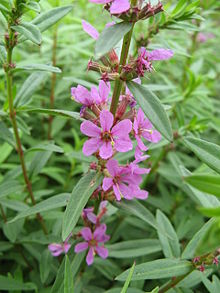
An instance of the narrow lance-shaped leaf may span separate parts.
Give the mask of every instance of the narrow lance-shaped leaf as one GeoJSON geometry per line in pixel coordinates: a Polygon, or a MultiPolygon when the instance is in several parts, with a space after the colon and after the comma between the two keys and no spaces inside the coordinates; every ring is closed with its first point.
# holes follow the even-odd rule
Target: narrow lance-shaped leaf
{"type": "Polygon", "coordinates": [[[132,266],[128,275],[125,283],[121,291],[121,293],[126,293],[128,289],[130,283],[134,272],[135,266],[135,261],[134,264],[132,266]]]}
{"type": "Polygon", "coordinates": [[[63,220],[62,235],[63,240],[65,240],[69,235],[70,234],[77,223],[78,219],[79,219],[83,209],[88,201],[90,197],[97,187],[101,184],[102,176],[93,172],[91,172],[82,177],[82,178],[77,184],[73,190],[71,196],[71,197],[66,209],[63,220]]]}
{"type": "Polygon", "coordinates": [[[165,257],[170,258],[174,257],[178,258],[180,255],[180,246],[177,235],[172,225],[167,217],[159,210],[157,210],[156,221],[157,219],[158,231],[157,229],[158,234],[161,244],[165,257]]]}
{"type": "Polygon", "coordinates": [[[127,33],[131,30],[132,26],[132,24],[128,22],[121,22],[109,27],[107,27],[105,28],[100,35],[96,43],[95,54],[95,56],[97,59],[101,57],[110,51],[124,36],[127,33]]]}
{"type": "Polygon", "coordinates": [[[38,27],[30,23],[23,22],[23,23],[19,24],[21,25],[12,26],[13,30],[14,30],[25,37],[27,39],[38,45],[40,45],[42,41],[41,33],[38,27]]]}
{"type": "Polygon", "coordinates": [[[42,32],[46,30],[57,22],[70,12],[73,8],[72,4],[68,6],[66,6],[54,8],[41,14],[32,21],[32,24],[38,26],[39,30],[42,32]]]}
{"type": "Polygon", "coordinates": [[[220,207],[214,208],[205,208],[201,207],[203,208],[199,208],[200,212],[206,216],[209,217],[220,217],[220,207]]]}
{"type": "Polygon", "coordinates": [[[171,125],[168,117],[165,110],[160,101],[155,94],[150,91],[145,87],[134,82],[128,82],[127,85],[129,89],[144,112],[146,116],[152,123],[157,130],[166,138],[170,141],[172,141],[173,137],[171,125]]]}
{"type": "Polygon", "coordinates": [[[0,290],[4,290],[8,291],[13,290],[11,291],[16,291],[20,290],[25,291],[29,291],[29,292],[34,290],[36,292],[37,290],[36,285],[33,283],[23,283],[20,281],[13,279],[13,278],[0,275],[0,290]]]}
{"type": "Polygon", "coordinates": [[[63,193],[49,198],[43,201],[42,201],[34,206],[17,215],[14,219],[10,221],[11,223],[19,219],[24,218],[28,216],[35,215],[36,213],[40,213],[54,209],[61,207],[66,206],[68,201],[70,197],[70,194],[66,193],[63,193]]]}
{"type": "Polygon", "coordinates": [[[198,189],[201,191],[220,197],[220,176],[218,175],[212,175],[206,174],[196,175],[196,174],[184,178],[185,181],[197,189],[198,189]]]}
{"type": "Polygon", "coordinates": [[[44,64],[35,64],[25,65],[21,65],[17,64],[16,68],[12,70],[15,72],[23,70],[32,71],[43,71],[55,73],[61,73],[62,71],[57,67],[52,66],[44,64]]]}
{"type": "Polygon", "coordinates": [[[189,149],[193,152],[205,163],[211,168],[217,172],[220,173],[220,146],[216,145],[216,144],[200,139],[192,137],[184,137],[184,142],[189,149]]]}
{"type": "Polygon", "coordinates": [[[64,293],[72,293],[74,292],[73,277],[72,275],[70,262],[68,257],[66,254],[65,259],[65,265],[64,282],[64,293]]]}
{"type": "MultiPolygon", "coordinates": [[[[194,268],[191,262],[182,260],[172,259],[159,259],[157,260],[140,264],[135,267],[133,275],[132,280],[142,280],[159,279],[175,277],[190,273],[193,269],[194,268]]],[[[127,270],[124,272],[115,279],[121,281],[127,280],[126,279],[130,270],[127,270]]]]}
{"type": "Polygon", "coordinates": [[[23,106],[29,102],[33,94],[38,90],[40,85],[44,82],[47,76],[47,73],[45,72],[34,72],[27,78],[15,97],[14,104],[15,107],[23,106]]]}
{"type": "Polygon", "coordinates": [[[184,250],[181,257],[185,259],[189,259],[195,257],[195,255],[196,251],[204,237],[212,225],[214,221],[214,219],[210,219],[193,237],[187,245],[184,250]]]}

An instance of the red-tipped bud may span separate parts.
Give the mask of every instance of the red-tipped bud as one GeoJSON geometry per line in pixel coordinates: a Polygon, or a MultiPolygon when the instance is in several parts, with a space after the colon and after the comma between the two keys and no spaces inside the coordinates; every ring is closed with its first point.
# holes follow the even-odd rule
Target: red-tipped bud
{"type": "Polygon", "coordinates": [[[109,55],[108,53],[110,63],[112,67],[117,67],[119,64],[119,60],[117,55],[114,49],[112,49],[109,53],[109,55]]]}

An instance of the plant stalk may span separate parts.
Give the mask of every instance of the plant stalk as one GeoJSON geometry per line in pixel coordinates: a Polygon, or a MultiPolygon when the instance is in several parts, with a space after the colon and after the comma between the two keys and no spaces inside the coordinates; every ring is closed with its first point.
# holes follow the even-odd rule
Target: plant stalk
{"type": "MultiPolygon", "coordinates": [[[[11,69],[10,68],[12,64],[12,59],[13,49],[10,45],[7,49],[7,69],[5,70],[7,83],[7,90],[9,107],[10,117],[13,129],[16,142],[17,150],[19,157],[22,169],[22,171],[27,190],[30,198],[33,205],[37,204],[36,203],[32,189],[32,185],[28,177],[26,166],[24,158],[24,155],[20,138],[18,130],[16,118],[16,114],[13,103],[12,82],[13,81],[11,69]]],[[[41,225],[43,230],[45,234],[48,234],[45,224],[41,215],[38,213],[36,216],[41,225]]],[[[13,34],[14,33],[10,32],[10,40],[13,38],[13,34]]]]}
{"type": "MultiPolygon", "coordinates": [[[[131,29],[125,36],[123,40],[123,42],[120,60],[120,65],[118,70],[119,76],[121,73],[122,69],[126,64],[127,59],[129,51],[131,40],[132,35],[134,26],[134,24],[133,24],[131,29]]],[[[120,95],[123,84],[123,81],[119,79],[118,78],[115,82],[115,85],[112,100],[110,109],[111,113],[115,116],[120,95]]]]}

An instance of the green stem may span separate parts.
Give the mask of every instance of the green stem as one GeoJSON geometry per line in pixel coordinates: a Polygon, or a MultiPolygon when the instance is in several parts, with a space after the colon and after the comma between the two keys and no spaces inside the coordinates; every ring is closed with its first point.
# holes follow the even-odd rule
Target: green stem
{"type": "MultiPolygon", "coordinates": [[[[120,64],[118,72],[120,76],[123,66],[125,66],[127,59],[129,51],[131,40],[132,35],[134,26],[134,24],[133,24],[131,29],[125,36],[123,40],[123,42],[120,60],[120,64]]],[[[115,85],[112,100],[110,110],[113,115],[115,115],[116,112],[119,99],[123,83],[123,81],[119,79],[118,78],[115,82],[115,85]]]]}
{"type": "Polygon", "coordinates": [[[3,209],[1,204],[0,203],[0,208],[2,216],[4,223],[7,223],[7,218],[5,213],[3,209]]]}
{"type": "MultiPolygon", "coordinates": [[[[7,49],[7,69],[5,70],[7,83],[7,90],[9,107],[10,117],[16,141],[17,149],[22,169],[22,171],[27,190],[32,203],[34,206],[36,203],[32,189],[32,185],[28,177],[24,157],[24,155],[20,138],[18,130],[16,118],[16,114],[13,103],[13,99],[12,86],[13,78],[11,70],[12,61],[13,47],[9,46],[7,49]]],[[[45,234],[47,234],[47,230],[42,217],[40,214],[37,214],[37,218],[40,223],[45,234]]],[[[14,38],[14,34],[11,30],[9,36],[10,40],[14,38]]]]}

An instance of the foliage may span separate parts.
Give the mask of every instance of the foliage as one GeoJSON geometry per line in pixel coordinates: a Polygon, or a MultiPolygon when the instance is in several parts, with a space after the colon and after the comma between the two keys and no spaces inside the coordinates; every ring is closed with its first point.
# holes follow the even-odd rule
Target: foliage
{"type": "MultiPolygon", "coordinates": [[[[0,4],[0,230],[0,291],[15,292],[110,292],[153,292],[205,292],[220,293],[220,277],[218,266],[220,251],[220,190],[220,143],[219,58],[218,51],[219,38],[218,21],[220,4],[216,1],[163,0],[163,12],[159,1],[131,1],[131,13],[109,15],[115,0],[105,6],[92,3],[97,1],[46,0],[2,0],[0,4]],[[148,198],[116,201],[113,193],[99,193],[104,177],[109,179],[106,161],[98,156],[85,156],[82,150],[86,140],[79,127],[86,119],[76,97],[71,99],[70,88],[80,85],[88,89],[99,84],[99,79],[111,82],[111,112],[119,120],[120,95],[129,91],[153,126],[163,137],[158,143],[144,141],[150,158],[139,162],[141,167],[152,170],[142,176],[141,190],[149,192],[148,198]],[[92,243],[96,229],[108,227],[104,233],[108,258],[102,259],[96,256],[92,265],[86,266],[86,253],[75,253],[84,226],[92,232],[92,240],[88,239],[88,247],[95,253],[92,243]],[[143,74],[136,68],[141,46],[146,47],[148,54],[162,48],[166,54],[174,53],[171,59],[157,62],[154,58],[143,74]],[[82,19],[92,24],[100,34],[96,41],[88,36],[82,27],[82,19]],[[136,4],[147,9],[134,14],[136,4]],[[142,85],[133,81],[137,75],[141,75],[142,85]],[[117,23],[105,27],[112,20],[117,23]],[[108,203],[102,204],[101,199],[107,199],[108,203]],[[93,211],[82,210],[93,206],[93,211]],[[122,56],[119,65],[117,57],[122,56]]],[[[118,152],[115,157],[120,165],[133,161],[136,154],[132,149],[127,152],[118,152]]],[[[137,150],[136,140],[133,148],[137,150]]]]}

